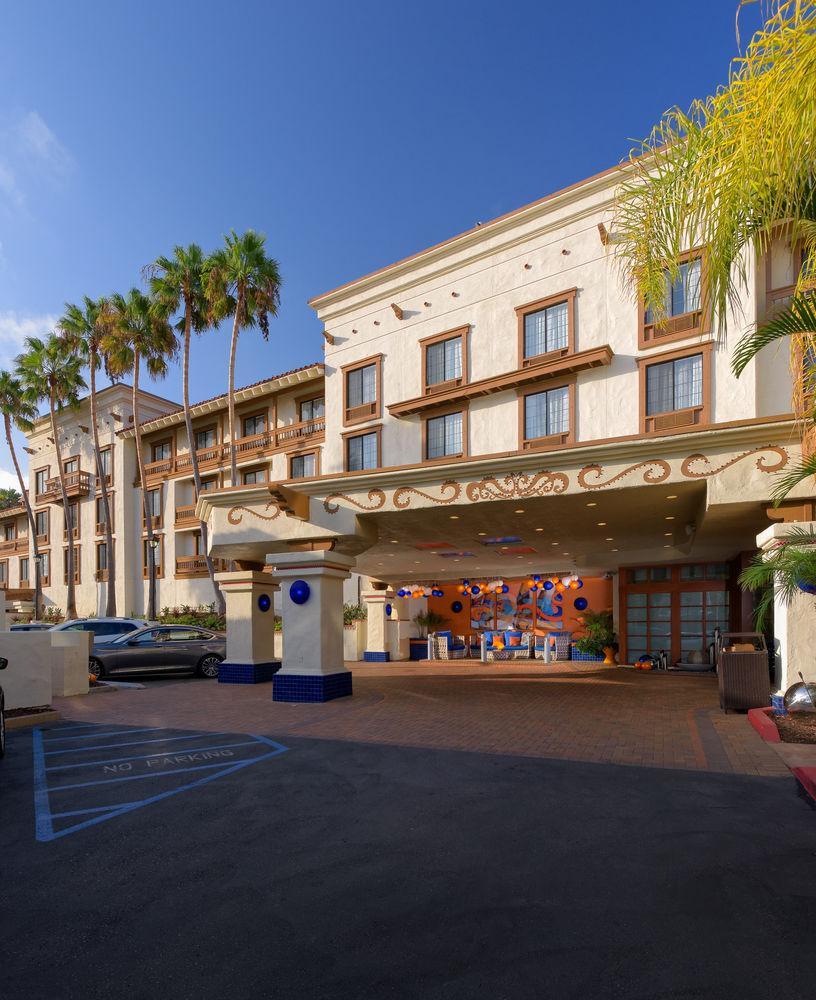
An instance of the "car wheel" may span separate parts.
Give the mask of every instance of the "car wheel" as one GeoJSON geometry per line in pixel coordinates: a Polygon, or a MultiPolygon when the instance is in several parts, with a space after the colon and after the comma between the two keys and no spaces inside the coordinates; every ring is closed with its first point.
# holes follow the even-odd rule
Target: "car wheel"
{"type": "Polygon", "coordinates": [[[222,661],[219,656],[213,654],[204,657],[199,663],[198,668],[199,675],[204,677],[213,679],[218,677],[219,666],[222,661]]]}
{"type": "Polygon", "coordinates": [[[0,759],[5,755],[6,736],[4,708],[4,698],[0,695],[0,759]]]}
{"type": "Polygon", "coordinates": [[[96,658],[91,658],[89,661],[89,672],[95,675],[99,681],[101,679],[105,676],[105,670],[102,664],[96,658]]]}

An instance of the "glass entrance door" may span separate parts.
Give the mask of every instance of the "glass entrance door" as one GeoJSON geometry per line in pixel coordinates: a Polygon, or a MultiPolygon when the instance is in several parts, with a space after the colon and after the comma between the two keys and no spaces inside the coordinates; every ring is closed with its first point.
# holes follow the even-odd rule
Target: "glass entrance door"
{"type": "Polygon", "coordinates": [[[672,642],[672,592],[649,591],[644,593],[629,593],[627,597],[626,620],[628,641],[627,662],[635,662],[643,655],[655,655],[661,650],[670,651],[672,642]]]}

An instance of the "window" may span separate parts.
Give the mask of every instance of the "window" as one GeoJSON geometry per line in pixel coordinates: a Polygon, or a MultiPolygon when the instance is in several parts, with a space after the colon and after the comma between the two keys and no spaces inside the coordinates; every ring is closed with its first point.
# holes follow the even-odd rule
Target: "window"
{"type": "Polygon", "coordinates": [[[346,425],[378,418],[380,414],[381,356],[342,369],[343,375],[344,409],[344,421],[346,425]]]}
{"type": "Polygon", "coordinates": [[[564,302],[524,315],[524,357],[529,358],[555,351],[565,350],[568,345],[568,305],[564,302]]]}
{"type": "Polygon", "coordinates": [[[325,417],[325,402],[323,396],[308,400],[302,400],[299,405],[299,418],[301,422],[314,420],[325,417]]]}
{"type": "Polygon", "coordinates": [[[149,490],[146,497],[147,503],[147,509],[151,517],[154,528],[161,525],[162,521],[162,490],[159,488],[153,490],[149,490]]]}
{"type": "Polygon", "coordinates": [[[103,542],[96,545],[96,580],[107,580],[108,576],[108,561],[107,544],[103,542]]]}
{"type": "Polygon", "coordinates": [[[379,431],[375,431],[363,434],[346,437],[346,463],[347,471],[360,471],[377,468],[379,464],[379,431]]]}
{"type": "Polygon", "coordinates": [[[78,502],[70,503],[66,511],[64,531],[64,539],[67,540],[69,531],[72,531],[72,537],[77,538],[80,532],[80,512],[78,502]]]}
{"type": "Polygon", "coordinates": [[[702,313],[704,271],[702,258],[698,251],[696,255],[686,254],[681,257],[678,274],[673,281],[670,276],[668,270],[664,270],[664,317],[658,321],[652,308],[642,303],[641,308],[639,336],[639,347],[646,347],[660,341],[685,338],[707,332],[708,324],[702,313]]]}
{"type": "Polygon", "coordinates": [[[519,345],[519,368],[574,352],[574,315],[576,288],[516,308],[519,345]]]}
{"type": "Polygon", "coordinates": [[[435,337],[430,342],[424,341],[425,357],[425,387],[426,391],[435,386],[444,387],[451,382],[459,383],[463,381],[463,375],[465,367],[462,348],[463,334],[441,340],[435,337]]]}
{"type": "Polygon", "coordinates": [[[138,646],[149,646],[154,644],[158,638],[159,634],[161,630],[157,629],[152,629],[152,630],[135,635],[132,639],[128,640],[128,643],[138,646]]]}
{"type": "Polygon", "coordinates": [[[47,540],[49,532],[49,512],[46,510],[40,510],[35,512],[35,530],[39,540],[47,540]]]}
{"type": "Polygon", "coordinates": [[[211,427],[194,432],[195,447],[197,451],[212,448],[216,445],[216,431],[215,427],[211,427]]]}
{"type": "MultiPolygon", "coordinates": [[[[101,497],[97,497],[95,504],[95,515],[96,529],[97,533],[102,533],[105,529],[105,511],[103,501],[101,497]]],[[[109,503],[111,515],[111,527],[113,530],[113,498],[109,493],[109,503]]]]}
{"type": "Polygon", "coordinates": [[[4,560],[0,562],[0,587],[6,587],[8,584],[8,560],[4,560]]]}
{"type": "Polygon", "coordinates": [[[109,484],[111,480],[111,450],[109,447],[100,450],[100,464],[102,475],[106,477],[106,482],[109,484]]]}
{"type": "Polygon", "coordinates": [[[72,457],[65,460],[63,467],[65,475],[70,475],[79,472],[79,457],[72,457]]]}
{"type": "Polygon", "coordinates": [[[35,495],[43,495],[46,491],[46,484],[48,469],[42,469],[35,472],[35,495]]]}
{"type": "Polygon", "coordinates": [[[48,551],[40,553],[40,576],[42,585],[48,585],[50,581],[50,553],[48,551]]]}
{"type": "Polygon", "coordinates": [[[23,586],[27,585],[29,580],[29,557],[21,557],[19,560],[19,575],[20,585],[23,586]]]}
{"type": "Polygon", "coordinates": [[[265,413],[254,414],[243,418],[243,437],[249,437],[259,435],[265,433],[267,428],[267,417],[265,413]]]}
{"type": "Polygon", "coordinates": [[[309,454],[292,456],[290,460],[290,479],[313,477],[316,473],[316,455],[313,453],[309,454]]]}
{"type": "Polygon", "coordinates": [[[702,405],[702,355],[697,354],[675,360],[652,365],[647,368],[647,389],[646,412],[650,415],[685,409],[702,405]]]}
{"type": "Polygon", "coordinates": [[[4,525],[4,539],[7,541],[11,541],[15,539],[16,535],[15,525],[12,523],[4,525]]]}
{"type": "Polygon", "coordinates": [[[218,488],[217,480],[214,478],[209,478],[201,481],[201,492],[205,492],[214,490],[218,488]]]}
{"type": "Polygon", "coordinates": [[[551,444],[562,444],[571,439],[574,384],[528,393],[521,398],[521,422],[522,448],[542,443],[551,444]]]}
{"type": "MultiPolygon", "coordinates": [[[[157,535],[153,540],[158,543],[153,547],[155,561],[156,573],[157,577],[163,575],[163,538],[157,535]]],[[[148,555],[149,547],[147,539],[143,539],[143,547],[142,551],[143,559],[143,574],[146,579],[149,574],[149,569],[148,555]]]]}
{"type": "MultiPolygon", "coordinates": [[[[73,549],[73,575],[75,584],[80,582],[80,548],[75,546],[73,549]]],[[[63,549],[63,581],[67,586],[68,580],[68,554],[69,550],[67,547],[63,549]]]]}
{"type": "Polygon", "coordinates": [[[267,471],[264,467],[259,469],[247,470],[242,473],[242,480],[244,485],[251,485],[266,482],[267,478],[267,471]]]}
{"type": "Polygon", "coordinates": [[[703,425],[708,423],[709,415],[711,343],[695,350],[691,349],[665,354],[656,358],[638,358],[641,377],[641,428],[644,432],[667,430],[693,425],[703,425]]]}
{"type": "Polygon", "coordinates": [[[426,459],[432,459],[460,455],[464,454],[463,425],[463,413],[460,411],[429,418],[426,423],[426,459]]]}
{"type": "Polygon", "coordinates": [[[172,443],[169,439],[164,441],[152,444],[152,461],[155,462],[169,461],[172,457],[172,443]]]}
{"type": "Polygon", "coordinates": [[[212,633],[208,633],[193,627],[175,627],[163,631],[160,636],[163,641],[170,642],[178,642],[201,641],[212,638],[212,633]]]}

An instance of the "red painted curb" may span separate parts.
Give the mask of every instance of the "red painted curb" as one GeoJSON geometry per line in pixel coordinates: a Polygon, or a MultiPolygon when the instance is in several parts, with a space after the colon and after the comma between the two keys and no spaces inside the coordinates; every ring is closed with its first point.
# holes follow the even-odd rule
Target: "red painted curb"
{"type": "Polygon", "coordinates": [[[816,767],[796,767],[791,769],[793,774],[803,790],[813,801],[816,805],[816,767]]]}
{"type": "Polygon", "coordinates": [[[781,738],[777,726],[770,717],[773,710],[772,708],[756,708],[748,710],[748,719],[753,727],[766,742],[775,743],[781,743],[781,738]]]}

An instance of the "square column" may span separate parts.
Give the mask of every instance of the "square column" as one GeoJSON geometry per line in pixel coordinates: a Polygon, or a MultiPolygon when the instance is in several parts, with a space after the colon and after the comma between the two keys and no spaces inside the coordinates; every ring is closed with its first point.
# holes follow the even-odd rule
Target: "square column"
{"type": "Polygon", "coordinates": [[[343,582],[350,577],[355,559],[333,551],[313,551],[268,554],[267,561],[275,565],[275,576],[280,584],[284,638],[284,651],[282,667],[273,677],[273,700],[291,702],[322,702],[352,694],[352,673],[346,669],[343,657],[343,582]]]}
{"type": "Polygon", "coordinates": [[[394,592],[390,590],[370,590],[360,593],[367,610],[367,640],[366,649],[363,654],[364,661],[373,662],[386,662],[390,660],[390,654],[388,646],[388,623],[394,599],[394,592]]]}
{"type": "MultiPolygon", "coordinates": [[[[797,592],[788,604],[782,598],[779,588],[775,585],[774,607],[775,690],[783,694],[792,685],[800,680],[799,675],[800,670],[806,682],[816,682],[816,665],[813,654],[816,644],[816,596],[803,592],[797,592]]],[[[757,536],[757,544],[763,553],[768,553],[786,538],[793,523],[779,523],[771,526],[757,536]]],[[[816,533],[816,522],[798,522],[794,527],[816,533]]]]}
{"type": "Polygon", "coordinates": [[[269,574],[254,570],[240,570],[215,574],[225,599],[227,631],[226,649],[227,657],[219,666],[218,683],[250,684],[270,681],[280,666],[280,660],[275,659],[275,627],[274,594],[279,588],[278,583],[269,574]]]}

